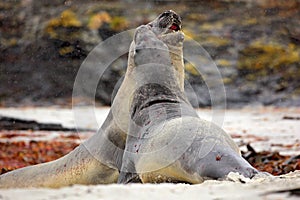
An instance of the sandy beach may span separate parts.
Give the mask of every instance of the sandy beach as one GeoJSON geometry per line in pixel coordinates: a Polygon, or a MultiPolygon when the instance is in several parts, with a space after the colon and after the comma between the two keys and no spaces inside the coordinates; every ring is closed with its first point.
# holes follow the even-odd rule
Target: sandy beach
{"type": "MultiPolygon", "coordinates": [[[[24,200],[61,199],[116,199],[124,198],[129,199],[205,199],[296,199],[300,198],[292,192],[286,191],[297,188],[299,196],[300,180],[300,171],[296,171],[285,175],[274,177],[275,176],[258,177],[251,180],[233,173],[228,176],[228,180],[220,181],[208,180],[201,184],[196,185],[178,184],[140,184],[118,185],[117,184],[107,185],[86,186],[78,185],[56,189],[36,188],[26,189],[0,189],[0,199],[7,200],[16,200],[20,199],[24,200]]],[[[240,145],[241,149],[245,148],[243,144],[250,143],[258,151],[266,150],[273,151],[278,151],[283,154],[295,155],[300,153],[299,136],[300,125],[299,121],[294,119],[300,116],[300,108],[275,108],[271,107],[267,108],[262,107],[260,108],[246,108],[239,110],[226,110],[226,112],[220,111],[219,114],[224,116],[223,127],[227,132],[233,136],[235,141],[240,145]],[[278,144],[294,144],[292,145],[280,145],[278,144]]],[[[0,108],[0,115],[33,120],[40,122],[60,123],[66,127],[75,127],[72,109],[55,107],[45,108],[27,108],[0,108]]],[[[102,123],[108,112],[109,108],[96,108],[95,113],[97,120],[96,124],[91,123],[84,116],[79,128],[97,129],[102,123]]],[[[198,109],[199,116],[208,120],[212,120],[212,114],[211,110],[203,109],[198,109]]],[[[81,107],[83,116],[87,108],[81,107]]],[[[39,139],[50,139],[45,136],[39,139]]]]}
{"type": "MultiPolygon", "coordinates": [[[[139,184],[119,185],[115,184],[109,185],[84,186],[78,185],[56,189],[16,189],[0,190],[0,199],[7,200],[65,200],[88,199],[92,200],[97,199],[113,200],[122,199],[141,199],[145,200],[158,199],[208,199],[254,199],[252,200],[260,199],[269,200],[282,199],[298,199],[300,198],[286,190],[298,188],[298,194],[299,196],[300,180],[300,173],[299,171],[279,177],[261,178],[254,180],[249,180],[245,183],[230,181],[214,181],[210,180],[198,185],[176,184],[161,184],[157,185],[153,184],[139,184]]],[[[231,174],[233,178],[242,178],[235,174],[231,174]]]]}

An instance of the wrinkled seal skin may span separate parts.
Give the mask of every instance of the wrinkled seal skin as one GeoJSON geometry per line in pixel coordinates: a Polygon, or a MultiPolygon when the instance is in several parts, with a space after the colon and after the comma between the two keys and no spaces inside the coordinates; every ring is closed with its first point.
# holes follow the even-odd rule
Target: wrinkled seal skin
{"type": "MultiPolygon", "coordinates": [[[[56,188],[76,184],[103,184],[116,183],[118,178],[125,146],[127,132],[129,126],[130,106],[132,99],[128,94],[133,94],[136,89],[136,84],[132,76],[131,72],[135,65],[133,61],[133,53],[134,41],[130,48],[127,71],[123,82],[114,100],[109,114],[99,131],[89,139],[80,145],[67,155],[57,160],[50,162],[18,169],[0,176],[0,188],[23,187],[49,187],[56,188]]],[[[167,11],[158,17],[147,25],[162,41],[169,46],[171,56],[174,67],[177,67],[180,75],[176,78],[181,84],[180,90],[183,90],[183,68],[182,51],[183,33],[179,32],[173,33],[169,33],[169,28],[175,20],[179,26],[181,22],[179,16],[172,11],[167,11]]],[[[150,55],[149,60],[154,59],[150,55]]]]}
{"type": "Polygon", "coordinates": [[[229,172],[237,172],[247,177],[253,177],[258,171],[251,166],[248,162],[241,157],[239,149],[230,136],[223,131],[220,127],[210,122],[200,119],[188,101],[181,88],[181,84],[178,80],[178,67],[174,67],[170,55],[168,46],[147,26],[141,26],[136,30],[134,40],[134,53],[133,58],[135,65],[131,72],[136,77],[143,81],[135,91],[130,108],[130,118],[129,129],[122,163],[121,172],[118,181],[120,183],[126,183],[140,181],[144,183],[179,182],[196,183],[200,183],[207,179],[218,179],[225,178],[229,172]],[[149,77],[153,78],[156,80],[149,80],[149,77]]]}
{"type": "Polygon", "coordinates": [[[0,176],[0,188],[19,187],[50,187],[54,188],[76,184],[106,184],[119,182],[124,183],[136,181],[147,182],[180,182],[199,183],[206,177],[217,178],[222,177],[230,171],[237,171],[250,178],[256,171],[244,160],[240,157],[238,149],[229,136],[218,127],[208,122],[199,119],[187,100],[183,93],[184,74],[182,50],[184,35],[180,30],[181,26],[180,17],[172,11],[166,11],[160,15],[153,21],[146,25],[139,27],[136,31],[135,38],[130,48],[127,71],[123,82],[114,100],[107,118],[98,132],[67,155],[55,161],[15,170],[0,176]],[[174,132],[176,137],[175,144],[159,155],[145,156],[140,153],[152,151],[154,146],[164,146],[174,139],[174,132]],[[138,69],[141,65],[155,62],[154,67],[162,65],[160,70],[149,67],[148,73],[139,73],[138,69]],[[176,143],[182,143],[186,151],[176,153],[176,143]],[[168,156],[174,162],[165,164],[165,160],[168,156]],[[131,156],[129,152],[137,153],[142,156],[131,156]],[[173,128],[179,124],[183,125],[179,129],[173,128]],[[140,140],[136,136],[140,133],[140,140]],[[149,137],[158,135],[162,137],[149,137]],[[153,78],[157,83],[151,81],[153,78]],[[163,116],[158,114],[164,112],[163,116]]]}

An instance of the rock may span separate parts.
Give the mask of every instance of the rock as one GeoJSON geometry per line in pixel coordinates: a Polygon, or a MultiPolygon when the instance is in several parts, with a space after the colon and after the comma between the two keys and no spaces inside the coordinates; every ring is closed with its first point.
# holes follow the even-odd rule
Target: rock
{"type": "MultiPolygon", "coordinates": [[[[95,46],[115,34],[127,29],[134,28],[143,23],[147,23],[154,16],[166,7],[173,9],[181,15],[183,20],[183,31],[202,46],[214,60],[222,77],[226,90],[226,99],[228,107],[238,107],[255,104],[283,106],[296,106],[300,104],[300,76],[299,65],[300,61],[299,30],[299,4],[297,0],[281,3],[272,0],[256,1],[227,1],[217,0],[206,2],[190,2],[182,1],[160,2],[114,1],[106,2],[89,0],[81,2],[54,0],[55,1],[5,1],[0,3],[0,82],[0,104],[13,106],[22,105],[41,105],[57,103],[70,105],[73,86],[77,71],[84,59],[95,46]]],[[[96,101],[108,106],[111,102],[112,93],[124,73],[127,61],[125,55],[107,68],[98,85],[96,96],[96,101]]],[[[186,75],[187,81],[191,86],[186,85],[188,96],[194,106],[208,107],[212,104],[208,88],[204,78],[190,65],[186,62],[186,75]]],[[[208,68],[204,68],[204,73],[213,79],[217,76],[208,68]]],[[[211,90],[217,89],[211,86],[211,90]]]]}

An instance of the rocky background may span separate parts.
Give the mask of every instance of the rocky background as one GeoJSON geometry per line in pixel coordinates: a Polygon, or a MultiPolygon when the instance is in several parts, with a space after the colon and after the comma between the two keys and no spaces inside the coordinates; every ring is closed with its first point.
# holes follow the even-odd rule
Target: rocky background
{"type": "MultiPolygon", "coordinates": [[[[130,0],[124,1],[84,0],[1,0],[0,7],[0,106],[23,106],[33,105],[45,106],[54,104],[59,105],[70,105],[72,98],[72,89],[77,72],[82,62],[93,48],[102,41],[119,32],[133,28],[150,21],[163,11],[171,9],[181,15],[183,22],[183,33],[200,43],[209,54],[217,65],[220,72],[226,89],[227,107],[239,107],[253,105],[300,106],[300,2],[296,0],[251,0],[169,1],[141,1],[130,0]]],[[[101,78],[95,100],[101,105],[110,105],[112,91],[126,70],[127,58],[125,54],[110,66],[101,78]]],[[[186,63],[186,79],[192,86],[198,97],[197,106],[206,107],[211,105],[208,89],[200,74],[194,68],[192,63],[186,63]]]]}

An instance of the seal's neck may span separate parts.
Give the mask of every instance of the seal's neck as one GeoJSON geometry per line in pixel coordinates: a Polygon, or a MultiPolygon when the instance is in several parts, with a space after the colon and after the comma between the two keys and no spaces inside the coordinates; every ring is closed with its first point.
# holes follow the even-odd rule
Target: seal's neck
{"type": "Polygon", "coordinates": [[[171,119],[180,117],[185,116],[192,116],[197,117],[197,114],[189,103],[184,94],[178,90],[174,90],[162,85],[155,83],[150,83],[144,85],[137,89],[133,97],[132,103],[130,111],[130,116],[134,123],[141,127],[149,126],[161,123],[167,119],[171,119]]]}

